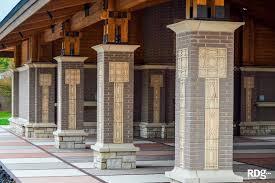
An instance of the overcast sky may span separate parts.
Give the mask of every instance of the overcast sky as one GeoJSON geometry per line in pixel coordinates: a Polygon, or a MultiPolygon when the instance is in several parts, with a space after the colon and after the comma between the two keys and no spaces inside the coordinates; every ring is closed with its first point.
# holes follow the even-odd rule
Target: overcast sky
{"type": "Polygon", "coordinates": [[[2,21],[5,17],[12,9],[20,0],[0,0],[0,21],[2,21]]]}

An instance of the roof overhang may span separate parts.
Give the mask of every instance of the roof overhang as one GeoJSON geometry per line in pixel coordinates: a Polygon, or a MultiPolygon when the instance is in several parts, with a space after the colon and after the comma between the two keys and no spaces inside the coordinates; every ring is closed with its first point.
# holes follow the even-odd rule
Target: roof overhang
{"type": "Polygon", "coordinates": [[[47,4],[51,0],[21,0],[13,9],[4,19],[0,24],[0,40],[1,40],[17,27],[19,25],[22,23],[40,9],[47,4]]]}

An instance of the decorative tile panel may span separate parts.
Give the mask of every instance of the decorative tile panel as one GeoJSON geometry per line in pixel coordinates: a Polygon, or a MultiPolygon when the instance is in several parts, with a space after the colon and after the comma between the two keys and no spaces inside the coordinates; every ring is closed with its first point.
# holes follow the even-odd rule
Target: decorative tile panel
{"type": "Polygon", "coordinates": [[[151,75],[151,87],[153,87],[154,91],[153,109],[154,112],[153,113],[153,122],[156,123],[160,123],[160,103],[161,87],[163,87],[163,75],[151,75]]]}
{"type": "Polygon", "coordinates": [[[227,77],[227,48],[211,48],[203,47],[199,49],[199,77],[205,78],[205,169],[218,169],[218,159],[219,153],[218,155],[219,135],[219,101],[220,103],[219,96],[219,79],[227,77]]]}
{"type": "Polygon", "coordinates": [[[114,115],[113,142],[118,144],[123,143],[123,117],[124,115],[123,111],[124,99],[124,84],[125,82],[129,82],[129,63],[127,62],[110,62],[109,65],[109,82],[113,82],[114,84],[114,115]]]}
{"type": "Polygon", "coordinates": [[[254,87],[254,77],[244,77],[244,86],[246,93],[246,100],[245,98],[246,102],[246,122],[251,122],[252,120],[251,114],[252,112],[252,91],[254,87]]]}
{"type": "Polygon", "coordinates": [[[185,131],[185,83],[186,78],[188,75],[188,48],[184,48],[182,49],[178,49],[177,52],[176,71],[176,78],[178,85],[178,95],[179,97],[177,101],[176,99],[176,104],[179,108],[178,109],[178,115],[179,133],[179,146],[180,150],[179,155],[180,163],[180,167],[184,168],[184,155],[185,137],[184,139],[185,131]]]}
{"type": "Polygon", "coordinates": [[[49,88],[52,84],[52,75],[50,74],[40,74],[39,79],[39,84],[42,88],[42,123],[48,123],[49,121],[49,88]]]}
{"type": "Polygon", "coordinates": [[[97,141],[101,143],[103,143],[103,130],[102,130],[104,122],[104,67],[104,63],[102,62],[100,63],[98,63],[97,72],[97,141]]]}
{"type": "Polygon", "coordinates": [[[68,123],[68,129],[73,130],[77,129],[76,128],[76,115],[77,111],[76,100],[76,88],[80,83],[80,70],[78,69],[66,69],[65,72],[65,84],[69,85],[69,106],[68,123]]]}

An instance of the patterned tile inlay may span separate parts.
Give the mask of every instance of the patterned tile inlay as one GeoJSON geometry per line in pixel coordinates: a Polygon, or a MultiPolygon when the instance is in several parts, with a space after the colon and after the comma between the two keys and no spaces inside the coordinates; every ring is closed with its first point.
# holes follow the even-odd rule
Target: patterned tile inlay
{"type": "Polygon", "coordinates": [[[182,48],[184,49],[179,49],[177,52],[177,58],[176,69],[177,79],[178,89],[179,91],[177,92],[179,97],[176,101],[176,106],[178,106],[178,115],[175,117],[179,118],[177,119],[179,127],[179,145],[180,151],[179,153],[180,165],[183,169],[184,167],[184,148],[185,142],[184,144],[185,138],[184,140],[185,130],[185,82],[186,78],[188,75],[188,48],[182,48]]]}
{"type": "Polygon", "coordinates": [[[80,83],[80,70],[78,69],[66,69],[65,72],[65,84],[68,84],[69,86],[69,106],[68,123],[68,129],[74,130],[75,128],[76,130],[76,111],[77,113],[76,106],[76,88],[80,83]]]}
{"type": "Polygon", "coordinates": [[[226,78],[227,74],[227,48],[207,48],[203,47],[199,49],[199,77],[205,78],[205,169],[218,169],[218,155],[219,133],[219,78],[226,78]]]}
{"type": "Polygon", "coordinates": [[[246,122],[251,122],[252,120],[251,121],[252,100],[252,90],[254,87],[254,77],[244,77],[244,86],[246,93],[246,122]]]}
{"type": "Polygon", "coordinates": [[[49,88],[52,84],[52,75],[50,74],[40,74],[39,83],[42,88],[42,123],[48,123],[49,121],[49,88]]]}
{"type": "Polygon", "coordinates": [[[103,143],[103,130],[102,130],[104,122],[104,62],[100,62],[98,63],[97,72],[97,142],[103,143]]]}
{"type": "Polygon", "coordinates": [[[113,82],[114,84],[114,121],[113,138],[113,142],[116,143],[123,143],[123,118],[124,114],[123,109],[124,99],[123,101],[124,95],[124,84],[125,82],[129,82],[129,63],[127,62],[110,62],[109,65],[109,82],[113,82]]]}
{"type": "Polygon", "coordinates": [[[151,75],[151,87],[155,88],[154,89],[154,93],[153,108],[153,122],[156,123],[160,123],[160,99],[161,91],[161,87],[163,87],[163,75],[151,75]]]}

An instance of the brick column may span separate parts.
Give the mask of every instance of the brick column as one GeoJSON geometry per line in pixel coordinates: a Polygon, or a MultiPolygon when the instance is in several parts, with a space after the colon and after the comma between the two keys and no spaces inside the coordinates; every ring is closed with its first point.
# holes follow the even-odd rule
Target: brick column
{"type": "Polygon", "coordinates": [[[163,71],[155,71],[147,69],[143,71],[142,99],[142,121],[140,124],[140,136],[144,138],[163,138],[167,136],[166,133],[166,125],[161,117],[163,118],[162,114],[164,114],[161,109],[165,106],[165,97],[164,76],[165,76],[163,71]]]}
{"type": "Polygon", "coordinates": [[[33,95],[29,96],[31,100],[29,105],[32,110],[29,111],[29,113],[32,113],[32,122],[25,125],[25,136],[29,138],[53,138],[53,132],[56,130],[55,117],[55,71],[56,65],[51,63],[35,62],[37,63],[33,63],[31,68],[30,73],[34,78],[30,78],[31,87],[30,90],[33,90],[33,95]]]}
{"type": "Polygon", "coordinates": [[[97,104],[97,143],[91,147],[94,151],[94,163],[97,168],[102,169],[131,169],[136,167],[136,152],[138,149],[133,144],[133,101],[134,69],[134,51],[139,47],[135,45],[114,45],[104,44],[93,47],[97,52],[98,56],[97,57],[97,104]]]}
{"type": "Polygon", "coordinates": [[[19,117],[19,74],[17,70],[15,69],[11,72],[13,72],[12,79],[12,118],[16,118],[19,117]]]}
{"type": "Polygon", "coordinates": [[[176,151],[175,168],[170,172],[166,172],[166,176],[171,178],[172,182],[242,182],[242,177],[235,176],[232,170],[233,136],[233,92],[234,30],[244,24],[236,22],[214,21],[186,20],[181,22],[167,26],[171,29],[176,32],[176,47],[177,51],[176,70],[176,92],[175,105],[176,135],[175,139],[176,147],[176,151]]]}
{"type": "Polygon", "coordinates": [[[87,134],[83,129],[83,122],[84,100],[84,75],[83,71],[84,61],[88,58],[86,57],[62,56],[54,58],[58,61],[57,76],[57,100],[58,104],[57,111],[57,131],[54,132],[55,140],[55,146],[58,148],[85,148],[85,141],[87,134]]]}
{"type": "Polygon", "coordinates": [[[18,68],[14,71],[14,75],[12,83],[14,88],[13,99],[13,116],[10,120],[12,128],[16,133],[29,138],[48,138],[53,137],[53,131],[56,129],[54,113],[55,113],[55,70],[56,65],[51,63],[39,62],[34,62],[18,68]],[[45,89],[44,84],[46,87],[45,89]]]}

